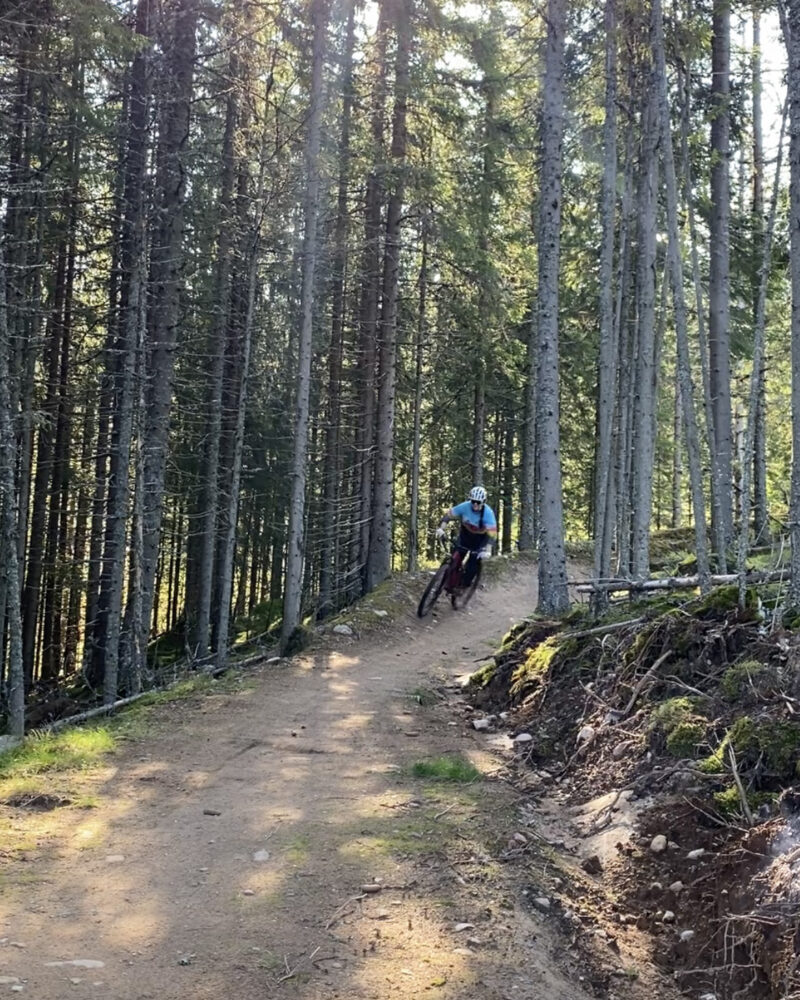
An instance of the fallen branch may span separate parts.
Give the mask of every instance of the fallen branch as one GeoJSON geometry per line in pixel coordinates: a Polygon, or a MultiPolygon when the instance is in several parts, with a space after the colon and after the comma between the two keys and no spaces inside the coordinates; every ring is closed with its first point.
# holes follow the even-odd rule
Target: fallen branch
{"type": "Polygon", "coordinates": [[[640,694],[646,682],[674,652],[670,649],[663,652],[637,683],[629,700],[627,705],[621,714],[620,721],[628,716],[640,694]]]}
{"type": "MultiPolygon", "coordinates": [[[[624,591],[635,592],[695,588],[700,586],[700,579],[698,575],[683,577],[671,577],[638,581],[622,579],[573,582],[569,585],[574,585],[579,593],[590,593],[624,591]]],[[[780,581],[790,575],[789,570],[778,570],[766,572],[757,572],[745,576],[745,585],[753,585],[780,581]]],[[[713,586],[739,583],[739,575],[735,574],[711,575],[709,581],[713,586]]]]}
{"type": "MultiPolygon", "coordinates": [[[[281,977],[277,980],[278,983],[282,983],[294,977],[297,973],[306,957],[302,955],[297,964],[294,968],[288,970],[286,974],[281,977]]],[[[321,950],[318,945],[308,957],[308,961],[312,962],[317,953],[321,950]]],[[[288,961],[284,958],[285,963],[288,969],[288,961]]]]}
{"type": "Polygon", "coordinates": [[[732,743],[728,743],[728,751],[732,773],[744,814],[749,826],[754,826],[754,820],[738,770],[735,751],[732,743]]]}

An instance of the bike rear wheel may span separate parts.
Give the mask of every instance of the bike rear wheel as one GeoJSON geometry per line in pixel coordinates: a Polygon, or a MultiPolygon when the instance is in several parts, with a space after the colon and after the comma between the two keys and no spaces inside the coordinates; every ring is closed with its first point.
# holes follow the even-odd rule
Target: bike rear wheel
{"type": "Polygon", "coordinates": [[[449,560],[442,564],[431,578],[420,600],[417,610],[418,617],[422,618],[430,612],[439,596],[445,584],[450,567],[449,560]]]}
{"type": "Polygon", "coordinates": [[[479,585],[481,573],[482,565],[481,561],[479,560],[476,567],[474,576],[469,586],[451,595],[451,602],[452,606],[455,610],[462,609],[467,605],[473,596],[479,585]]]}

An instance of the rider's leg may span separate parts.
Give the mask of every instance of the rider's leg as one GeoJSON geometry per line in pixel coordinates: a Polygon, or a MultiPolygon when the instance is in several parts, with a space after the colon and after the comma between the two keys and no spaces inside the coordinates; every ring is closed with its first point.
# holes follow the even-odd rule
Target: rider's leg
{"type": "Polygon", "coordinates": [[[451,567],[446,583],[446,588],[451,591],[458,586],[463,555],[461,551],[457,549],[453,552],[451,567]]]}
{"type": "Polygon", "coordinates": [[[464,564],[463,574],[462,578],[465,589],[470,586],[474,578],[477,569],[478,561],[476,552],[470,551],[466,557],[464,564]]]}

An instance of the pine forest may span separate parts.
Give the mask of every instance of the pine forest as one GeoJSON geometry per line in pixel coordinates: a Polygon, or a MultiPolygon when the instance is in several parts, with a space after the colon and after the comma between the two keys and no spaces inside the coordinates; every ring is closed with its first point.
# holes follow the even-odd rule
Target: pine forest
{"type": "Polygon", "coordinates": [[[541,0],[1,0],[0,5],[0,713],[10,736],[22,735],[31,705],[80,691],[85,702],[109,705],[154,685],[165,663],[219,666],[241,636],[271,635],[284,652],[299,646],[306,628],[375,589],[395,572],[424,568],[435,557],[434,529],[444,511],[481,483],[498,515],[498,552],[538,551],[539,610],[558,614],[570,601],[567,552],[584,542],[601,606],[615,582],[649,578],[653,531],[682,530],[693,557],[687,572],[702,589],[719,577],[744,583],[754,548],[785,546],[788,606],[800,608],[800,454],[800,2],[796,0],[541,0]]]}

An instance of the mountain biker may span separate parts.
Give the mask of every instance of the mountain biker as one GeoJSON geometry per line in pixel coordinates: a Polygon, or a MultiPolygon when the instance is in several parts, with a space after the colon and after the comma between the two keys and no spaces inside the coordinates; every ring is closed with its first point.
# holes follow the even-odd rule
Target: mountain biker
{"type": "Polygon", "coordinates": [[[468,588],[474,579],[479,559],[486,558],[490,554],[491,542],[490,538],[497,535],[497,523],[495,513],[486,502],[487,491],[481,486],[474,486],[470,491],[467,500],[453,507],[446,512],[436,530],[436,537],[443,540],[447,537],[445,527],[449,521],[455,519],[460,520],[460,531],[454,547],[456,554],[452,579],[456,579],[459,568],[466,554],[463,571],[463,587],[468,588]]]}

